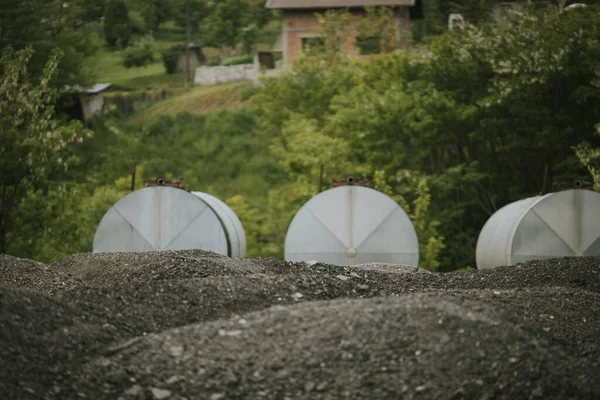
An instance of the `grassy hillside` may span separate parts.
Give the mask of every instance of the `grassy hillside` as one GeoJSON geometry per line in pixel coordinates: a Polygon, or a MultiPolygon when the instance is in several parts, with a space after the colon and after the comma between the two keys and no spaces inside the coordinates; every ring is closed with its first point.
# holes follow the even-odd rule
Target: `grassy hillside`
{"type": "Polygon", "coordinates": [[[145,110],[135,114],[127,119],[128,123],[146,120],[153,117],[162,116],[173,116],[181,112],[187,112],[199,114],[226,109],[232,109],[244,106],[243,101],[253,90],[253,83],[248,81],[239,82],[206,87],[195,87],[178,95],[163,101],[159,102],[145,110]]]}
{"type": "MultiPolygon", "coordinates": [[[[133,90],[162,87],[183,87],[184,80],[182,74],[167,75],[160,55],[163,50],[175,44],[184,42],[184,30],[167,21],[153,35],[156,46],[154,57],[155,61],[145,68],[125,68],[122,63],[121,51],[105,47],[101,27],[97,25],[89,28],[92,32],[99,49],[95,56],[89,59],[86,66],[96,77],[97,82],[110,82],[118,89],[133,90]]],[[[208,59],[212,58],[221,51],[214,48],[204,48],[203,52],[208,59]]],[[[134,43],[138,38],[134,36],[130,43],[134,43]]]]}

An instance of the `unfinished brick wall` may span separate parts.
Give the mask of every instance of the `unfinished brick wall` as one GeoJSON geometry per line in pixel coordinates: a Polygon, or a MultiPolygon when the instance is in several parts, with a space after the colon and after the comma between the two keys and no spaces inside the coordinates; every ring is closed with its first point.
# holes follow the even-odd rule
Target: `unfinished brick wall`
{"type": "MultiPolygon", "coordinates": [[[[302,39],[306,37],[318,35],[320,31],[320,26],[314,11],[288,11],[284,13],[283,40],[283,46],[286,53],[284,56],[287,65],[302,54],[302,39]]],[[[356,55],[360,55],[356,46],[356,25],[365,13],[364,11],[353,11],[351,20],[343,33],[343,38],[342,47],[345,54],[356,55]]],[[[409,7],[400,7],[395,10],[395,19],[399,26],[399,34],[402,35],[410,34],[409,7]]],[[[361,55],[361,57],[369,57],[367,56],[361,55]]]]}

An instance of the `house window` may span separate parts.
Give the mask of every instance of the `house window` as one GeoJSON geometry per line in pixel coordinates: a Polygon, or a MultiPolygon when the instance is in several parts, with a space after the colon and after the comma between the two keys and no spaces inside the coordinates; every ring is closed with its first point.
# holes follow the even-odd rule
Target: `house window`
{"type": "Polygon", "coordinates": [[[374,35],[370,35],[368,36],[358,36],[356,39],[356,45],[359,50],[359,54],[376,54],[380,53],[381,49],[381,37],[374,35]]]}
{"type": "Polygon", "coordinates": [[[302,37],[302,50],[307,53],[312,52],[323,50],[325,45],[325,41],[324,37],[318,36],[311,37],[302,37]]]}

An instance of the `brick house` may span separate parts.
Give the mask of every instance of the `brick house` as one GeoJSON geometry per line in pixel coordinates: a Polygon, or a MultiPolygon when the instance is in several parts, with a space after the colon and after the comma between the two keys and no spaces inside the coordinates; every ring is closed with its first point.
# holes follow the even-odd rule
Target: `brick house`
{"type": "Polygon", "coordinates": [[[344,53],[360,56],[368,57],[369,52],[363,50],[364,46],[357,45],[363,38],[358,37],[355,27],[360,17],[366,15],[364,6],[388,6],[393,7],[396,39],[400,39],[402,35],[410,35],[410,23],[409,8],[415,5],[415,0],[267,0],[266,8],[281,10],[283,15],[283,28],[281,40],[281,47],[283,55],[283,65],[288,64],[301,55],[303,50],[314,40],[319,40],[320,25],[315,14],[324,12],[329,9],[340,9],[345,8],[349,9],[352,16],[342,35],[342,46],[344,53]]]}

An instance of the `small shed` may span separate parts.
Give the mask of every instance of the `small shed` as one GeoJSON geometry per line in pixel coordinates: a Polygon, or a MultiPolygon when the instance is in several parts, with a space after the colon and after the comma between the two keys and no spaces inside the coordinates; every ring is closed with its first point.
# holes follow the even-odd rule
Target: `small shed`
{"type": "Polygon", "coordinates": [[[62,104],[69,104],[63,109],[73,118],[82,120],[85,122],[91,120],[94,116],[102,114],[104,106],[104,97],[103,92],[111,86],[111,83],[98,83],[90,87],[83,87],[79,85],[67,86],[62,93],[62,104]]]}
{"type": "MultiPolygon", "coordinates": [[[[190,61],[190,71],[194,71],[197,67],[203,64],[206,60],[205,56],[203,52],[203,44],[199,43],[190,43],[188,47],[189,51],[190,61]]],[[[175,72],[185,72],[186,52],[186,47],[184,43],[182,43],[171,46],[170,50],[176,57],[176,63],[175,72]]]]}

